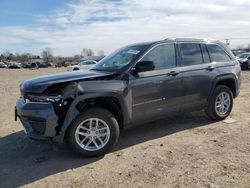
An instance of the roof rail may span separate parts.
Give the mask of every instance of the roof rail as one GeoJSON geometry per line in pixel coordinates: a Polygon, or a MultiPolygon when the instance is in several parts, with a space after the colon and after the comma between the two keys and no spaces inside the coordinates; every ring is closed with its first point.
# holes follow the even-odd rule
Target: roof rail
{"type": "Polygon", "coordinates": [[[204,39],[190,38],[167,38],[163,40],[169,40],[182,41],[203,41],[208,39],[204,39]]]}

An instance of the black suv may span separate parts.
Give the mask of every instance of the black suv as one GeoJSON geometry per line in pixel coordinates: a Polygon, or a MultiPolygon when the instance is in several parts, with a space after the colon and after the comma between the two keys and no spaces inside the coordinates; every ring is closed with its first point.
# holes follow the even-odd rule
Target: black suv
{"type": "Polygon", "coordinates": [[[89,71],[79,71],[48,75],[25,81],[20,85],[21,97],[16,104],[15,116],[20,119],[28,136],[34,139],[47,139],[57,142],[66,141],[74,150],[85,156],[95,156],[105,154],[114,146],[118,139],[120,129],[132,125],[144,123],[166,117],[166,115],[205,109],[208,116],[215,120],[223,120],[230,114],[233,104],[233,98],[238,97],[241,80],[241,70],[240,65],[230,50],[223,44],[217,41],[190,39],[168,39],[161,41],[136,44],[121,48],[103,59],[89,71]]]}

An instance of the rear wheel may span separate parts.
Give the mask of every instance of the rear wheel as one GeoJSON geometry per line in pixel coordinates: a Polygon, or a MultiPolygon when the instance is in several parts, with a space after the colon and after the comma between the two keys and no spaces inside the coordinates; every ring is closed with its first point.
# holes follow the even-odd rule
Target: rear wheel
{"type": "Polygon", "coordinates": [[[227,86],[219,85],[215,87],[215,89],[210,101],[209,100],[209,105],[206,111],[207,115],[214,120],[222,120],[226,118],[231,112],[233,105],[233,95],[231,90],[227,86]]]}
{"type": "Polygon", "coordinates": [[[111,113],[105,109],[101,108],[93,108],[86,111],[82,114],[78,116],[71,126],[68,132],[67,139],[70,146],[73,150],[79,153],[83,156],[98,156],[106,154],[116,143],[118,139],[119,135],[119,127],[117,121],[112,113],[111,113]]]}

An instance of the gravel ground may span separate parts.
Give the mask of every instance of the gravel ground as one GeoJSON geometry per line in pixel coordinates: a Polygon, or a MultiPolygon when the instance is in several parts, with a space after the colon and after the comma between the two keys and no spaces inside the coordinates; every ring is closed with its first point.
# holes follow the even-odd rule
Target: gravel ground
{"type": "Polygon", "coordinates": [[[235,123],[215,122],[208,119],[203,112],[197,112],[174,117],[152,123],[139,126],[122,131],[118,144],[110,153],[102,157],[94,158],[82,158],[72,152],[64,145],[57,145],[49,143],[42,143],[29,140],[22,131],[21,123],[14,121],[14,104],[19,95],[19,84],[26,79],[41,75],[65,71],[65,69],[50,68],[35,70],[12,70],[0,69],[0,180],[0,188],[24,186],[29,187],[142,187],[206,187],[210,188],[221,187],[250,187],[250,96],[250,71],[242,72],[242,83],[240,96],[235,101],[231,118],[236,119],[235,123]]]}

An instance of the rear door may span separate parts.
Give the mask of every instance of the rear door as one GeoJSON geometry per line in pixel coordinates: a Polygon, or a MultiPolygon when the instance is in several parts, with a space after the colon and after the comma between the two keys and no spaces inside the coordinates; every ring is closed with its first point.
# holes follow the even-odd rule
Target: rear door
{"type": "Polygon", "coordinates": [[[161,44],[154,47],[139,61],[153,61],[155,68],[154,70],[140,73],[133,78],[130,82],[132,88],[133,110],[133,121],[153,119],[159,116],[165,115],[169,112],[179,111],[181,102],[180,97],[182,94],[181,78],[176,65],[176,59],[175,46],[172,42],[172,44],[161,44]]]}
{"type": "Polygon", "coordinates": [[[205,44],[184,42],[186,43],[179,43],[178,48],[180,56],[180,60],[182,69],[183,85],[183,96],[182,101],[183,101],[181,109],[185,111],[187,110],[198,109],[202,108],[207,104],[207,100],[210,93],[210,89],[212,88],[212,81],[215,75],[215,67],[211,61],[205,44]]]}

